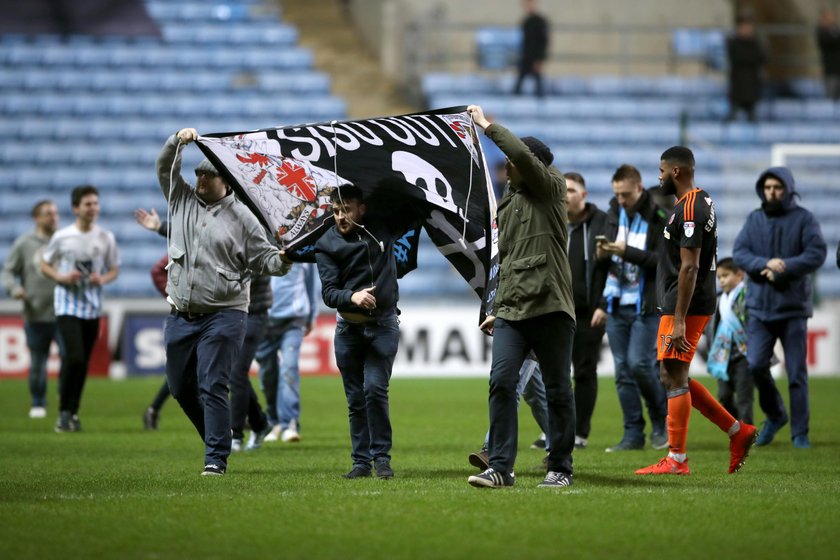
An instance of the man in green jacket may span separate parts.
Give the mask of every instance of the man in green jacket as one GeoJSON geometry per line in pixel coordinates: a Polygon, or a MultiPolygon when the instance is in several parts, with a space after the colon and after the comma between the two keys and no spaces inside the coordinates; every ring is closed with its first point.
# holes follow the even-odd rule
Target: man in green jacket
{"type": "Polygon", "coordinates": [[[540,487],[564,487],[572,485],[572,457],[575,429],[575,409],[570,377],[572,346],[575,329],[575,319],[571,277],[567,248],[567,198],[565,178],[552,164],[553,155],[545,144],[532,136],[520,139],[499,124],[490,124],[480,106],[470,105],[468,110],[474,121],[507,157],[506,168],[509,184],[506,194],[498,204],[497,219],[499,230],[499,283],[494,303],[494,310],[479,327],[493,337],[489,398],[490,418],[490,468],[468,479],[471,485],[481,488],[511,487],[514,483],[513,469],[517,451],[518,418],[516,389],[519,369],[529,352],[533,350],[541,367],[546,388],[549,419],[547,474],[540,487]]]}

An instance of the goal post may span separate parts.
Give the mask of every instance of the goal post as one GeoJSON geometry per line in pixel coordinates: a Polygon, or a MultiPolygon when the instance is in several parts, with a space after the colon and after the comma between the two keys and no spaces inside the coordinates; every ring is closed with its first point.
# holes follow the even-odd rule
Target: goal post
{"type": "Polygon", "coordinates": [[[799,156],[812,157],[840,157],[840,144],[810,144],[788,143],[781,143],[771,145],[771,166],[785,166],[790,158],[799,156]]]}

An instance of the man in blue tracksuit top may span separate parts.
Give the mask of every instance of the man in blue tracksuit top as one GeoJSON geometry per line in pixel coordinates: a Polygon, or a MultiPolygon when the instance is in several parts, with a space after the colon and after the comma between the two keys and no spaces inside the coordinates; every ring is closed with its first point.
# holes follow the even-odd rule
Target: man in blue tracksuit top
{"type": "Polygon", "coordinates": [[[394,474],[390,465],[392,437],[388,399],[389,381],[399,342],[397,267],[392,245],[406,232],[366,214],[367,210],[360,187],[344,184],[331,194],[332,209],[335,223],[316,243],[316,259],[322,287],[322,297],[328,307],[337,309],[337,322],[334,340],[336,362],[342,377],[348,405],[353,467],[344,477],[351,479],[370,476],[372,461],[378,478],[391,478],[394,474]]]}
{"type": "Polygon", "coordinates": [[[812,213],[797,204],[794,178],[790,170],[784,167],[772,167],[760,175],[755,188],[763,206],[751,213],[736,239],[733,252],[734,260],[749,276],[746,301],[749,316],[747,330],[747,353],[748,365],[759,391],[759,403],[767,417],[755,445],[768,445],[788,419],[783,401],[769,372],[769,364],[776,341],[780,339],[783,347],[789,386],[791,413],[791,435],[795,448],[809,448],[809,404],[806,359],[807,320],[812,314],[812,275],[826,260],[826,245],[819,225],[812,213]]]}

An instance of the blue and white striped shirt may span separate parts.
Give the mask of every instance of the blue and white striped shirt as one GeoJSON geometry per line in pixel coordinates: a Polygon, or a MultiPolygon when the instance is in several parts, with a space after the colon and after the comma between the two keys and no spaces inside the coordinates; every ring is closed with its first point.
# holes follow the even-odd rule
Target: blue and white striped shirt
{"type": "Polygon", "coordinates": [[[115,267],[119,266],[119,259],[115,237],[112,233],[95,225],[87,232],[83,232],[74,224],[56,231],[42,257],[60,273],[65,274],[77,269],[82,275],[81,281],[74,285],[57,284],[54,293],[55,316],[67,315],[85,319],[96,319],[102,315],[102,287],[93,285],[88,280],[92,273],[104,274],[115,267]]]}

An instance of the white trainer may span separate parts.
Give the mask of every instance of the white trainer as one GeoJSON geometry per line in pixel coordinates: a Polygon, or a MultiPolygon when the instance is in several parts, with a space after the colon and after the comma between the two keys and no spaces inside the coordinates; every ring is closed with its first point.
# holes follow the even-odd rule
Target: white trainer
{"type": "Polygon", "coordinates": [[[299,442],[301,438],[299,433],[297,430],[297,425],[295,420],[292,420],[289,424],[288,428],[282,432],[281,441],[285,443],[294,442],[299,442]]]}
{"type": "Polygon", "coordinates": [[[32,406],[29,412],[29,418],[36,419],[42,419],[46,417],[47,413],[46,408],[38,406],[32,406]]]}
{"type": "Polygon", "coordinates": [[[279,425],[275,425],[269,433],[263,440],[265,442],[274,442],[279,441],[282,430],[279,425]]]}

